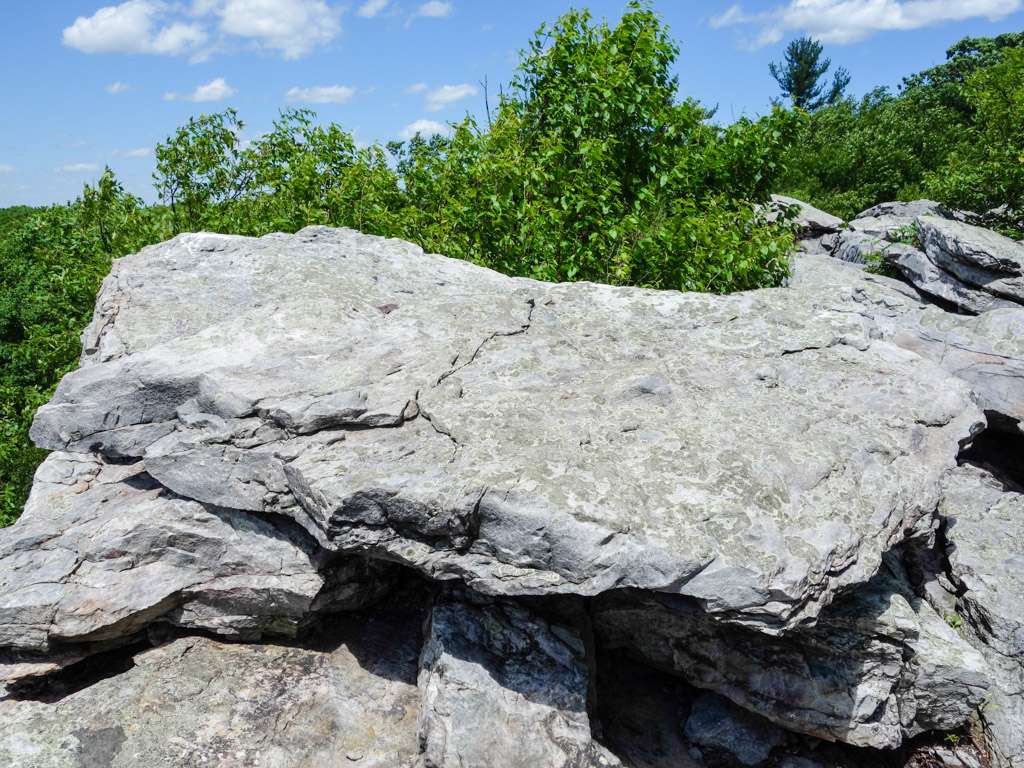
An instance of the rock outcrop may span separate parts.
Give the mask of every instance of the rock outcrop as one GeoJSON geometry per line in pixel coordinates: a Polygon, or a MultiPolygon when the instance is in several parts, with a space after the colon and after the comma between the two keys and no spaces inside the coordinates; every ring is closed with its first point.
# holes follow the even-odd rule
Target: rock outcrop
{"type": "MultiPolygon", "coordinates": [[[[1015,440],[1024,411],[1024,309],[998,309],[976,317],[949,314],[906,285],[823,256],[799,255],[789,287],[719,297],[583,284],[552,285],[504,276],[401,243],[342,230],[313,228],[260,239],[188,234],[116,262],[83,340],[83,361],[36,416],[32,438],[54,452],[40,468],[24,518],[0,535],[0,708],[13,728],[0,750],[12,765],[73,765],[77,755],[101,755],[109,766],[220,755],[224,765],[303,765],[342,755],[355,765],[510,766],[726,765],[811,760],[832,742],[850,766],[891,761],[910,739],[963,728],[990,694],[990,645],[958,634],[926,594],[921,566],[902,572],[906,543],[940,529],[951,480],[967,453],[986,454],[992,434],[1015,440]],[[686,710],[662,715],[654,742],[629,735],[637,712],[601,693],[627,687],[600,669],[601,654],[626,653],[685,697],[686,710]],[[395,602],[416,603],[417,619],[391,625],[370,650],[350,649],[363,666],[308,642],[319,633],[393,614],[395,602]],[[211,677],[224,664],[236,675],[264,666],[243,702],[184,698],[188,680],[211,677]],[[143,713],[163,699],[185,732],[211,707],[211,729],[180,746],[143,713]],[[262,703],[285,680],[308,666],[313,676],[282,701],[262,703]],[[419,662],[381,669],[367,654],[406,659],[410,643],[419,662]],[[88,725],[85,713],[106,695],[119,707],[88,725]],[[317,734],[305,742],[287,725],[296,711],[317,734]],[[379,693],[379,705],[360,715],[361,701],[358,685],[379,693]],[[252,753],[253,730],[272,720],[262,753],[252,753]],[[309,710],[302,697],[328,698],[329,708],[309,710]],[[76,676],[87,681],[67,694],[60,687],[76,676]],[[752,744],[726,749],[732,733],[752,744]]],[[[977,615],[1001,609],[979,589],[977,615]]],[[[1010,743],[993,724],[993,742],[1010,743]]]]}
{"type": "Polygon", "coordinates": [[[906,203],[884,203],[862,212],[844,228],[837,229],[827,242],[817,233],[799,225],[795,228],[803,251],[810,253],[826,253],[847,262],[894,270],[923,294],[960,312],[979,314],[1002,308],[1013,308],[1024,305],[1024,249],[1021,244],[995,232],[968,222],[979,218],[950,210],[932,201],[920,200],[906,203]]]}

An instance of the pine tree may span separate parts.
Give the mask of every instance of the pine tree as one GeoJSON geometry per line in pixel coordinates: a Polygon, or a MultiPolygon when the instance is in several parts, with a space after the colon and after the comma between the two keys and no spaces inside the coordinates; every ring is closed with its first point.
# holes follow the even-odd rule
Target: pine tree
{"type": "Polygon", "coordinates": [[[826,90],[826,83],[821,81],[831,65],[830,59],[822,57],[823,48],[820,42],[805,36],[791,41],[786,48],[783,62],[772,62],[769,66],[770,72],[781,88],[784,97],[789,98],[794,106],[810,111],[816,110],[827,104],[834,103],[843,97],[850,80],[848,72],[839,66],[834,73],[831,86],[826,90]]]}

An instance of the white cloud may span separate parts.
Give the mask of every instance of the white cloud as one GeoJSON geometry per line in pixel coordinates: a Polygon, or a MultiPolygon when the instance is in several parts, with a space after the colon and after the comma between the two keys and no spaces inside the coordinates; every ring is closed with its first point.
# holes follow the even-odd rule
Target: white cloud
{"type": "MultiPolygon", "coordinates": [[[[340,31],[340,8],[322,0],[193,0],[187,8],[181,0],[128,0],[117,5],[102,7],[91,16],[78,18],[63,31],[63,44],[87,53],[140,53],[190,56],[193,61],[204,61],[214,52],[224,50],[226,37],[247,39],[262,48],[279,52],[287,59],[299,58],[334,39],[340,31]]],[[[380,0],[368,0],[363,6],[380,5],[380,0]]]]}
{"type": "Polygon", "coordinates": [[[420,119],[404,127],[400,133],[401,138],[407,140],[412,138],[418,134],[427,137],[437,134],[447,135],[450,131],[449,126],[433,120],[425,119],[420,119]]]}
{"type": "Polygon", "coordinates": [[[161,0],[129,0],[118,5],[102,7],[89,17],[79,17],[68,27],[63,30],[62,39],[65,45],[87,53],[131,53],[177,55],[189,52],[206,41],[206,33],[199,24],[180,21],[168,21],[171,6],[161,0]]]}
{"type": "Polygon", "coordinates": [[[1024,0],[791,0],[786,4],[764,12],[748,13],[739,5],[734,5],[709,21],[713,28],[753,24],[757,34],[750,44],[755,47],[776,43],[789,33],[804,32],[823,42],[841,44],[858,42],[878,32],[911,30],[943,23],[960,21],[980,17],[996,21],[1024,7],[1024,0]]]}
{"type": "Polygon", "coordinates": [[[108,93],[114,95],[120,94],[130,90],[130,86],[120,81],[116,81],[109,84],[103,89],[108,93]]]}
{"type": "Polygon", "coordinates": [[[262,47],[281,52],[286,59],[294,59],[306,55],[316,47],[331,42],[340,31],[339,11],[322,0],[223,0],[216,12],[220,17],[220,30],[226,34],[253,39],[262,47]]]}
{"type": "Polygon", "coordinates": [[[6,174],[13,173],[15,170],[14,166],[7,164],[0,164],[0,174],[6,174]]]}
{"type": "Polygon", "coordinates": [[[460,100],[476,95],[478,91],[476,87],[470,84],[460,84],[456,85],[444,85],[426,94],[426,106],[429,111],[438,111],[451,104],[460,100]]]}
{"type": "Polygon", "coordinates": [[[60,168],[61,171],[67,173],[84,173],[99,171],[99,165],[92,163],[72,163],[64,165],[60,168]]]}
{"type": "Polygon", "coordinates": [[[190,94],[184,95],[173,92],[165,93],[163,99],[169,101],[183,100],[195,102],[204,102],[221,101],[237,93],[236,89],[229,85],[223,77],[219,77],[208,83],[199,86],[190,94]]]}
{"type": "Polygon", "coordinates": [[[423,82],[418,82],[409,86],[406,90],[407,93],[413,94],[422,93],[428,90],[427,84],[423,82]]]}
{"type": "Polygon", "coordinates": [[[142,147],[140,148],[128,149],[121,153],[124,157],[137,158],[146,157],[150,155],[151,151],[149,147],[142,147]]]}
{"type": "Polygon", "coordinates": [[[449,16],[452,12],[454,8],[452,3],[445,0],[431,0],[422,4],[416,9],[415,15],[424,17],[441,18],[449,16]]]}
{"type": "Polygon", "coordinates": [[[299,102],[321,104],[333,103],[338,104],[345,104],[355,95],[356,89],[350,86],[336,85],[329,86],[293,87],[286,93],[286,100],[290,102],[299,102]]]}
{"type": "Polygon", "coordinates": [[[372,18],[376,16],[386,9],[389,4],[389,0],[367,0],[356,10],[356,15],[365,18],[372,18]]]}

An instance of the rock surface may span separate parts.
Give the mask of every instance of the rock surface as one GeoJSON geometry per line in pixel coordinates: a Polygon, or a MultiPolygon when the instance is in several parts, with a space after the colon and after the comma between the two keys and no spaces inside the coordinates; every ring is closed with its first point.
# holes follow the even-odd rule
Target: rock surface
{"type": "Polygon", "coordinates": [[[597,633],[613,645],[624,645],[659,667],[680,674],[693,685],[713,691],[787,729],[825,739],[878,748],[895,748],[906,738],[928,730],[948,730],[964,722],[984,698],[989,684],[986,662],[925,603],[916,599],[890,576],[879,576],[868,586],[836,602],[820,616],[816,627],[773,640],[714,620],[689,601],[674,597],[611,593],[599,599],[594,618],[597,633]]]}
{"type": "Polygon", "coordinates": [[[687,738],[702,749],[702,753],[725,753],[743,766],[759,766],[767,762],[773,749],[785,743],[785,732],[752,714],[737,707],[723,697],[713,694],[703,694],[694,703],[684,728],[687,738]]]}
{"type": "Polygon", "coordinates": [[[111,465],[96,456],[55,452],[40,467],[22,520],[0,537],[0,591],[6,596],[0,608],[0,648],[41,652],[72,645],[125,638],[158,619],[180,626],[250,639],[267,634],[293,637],[312,613],[325,608],[354,608],[380,591],[373,566],[360,559],[332,564],[330,582],[319,573],[326,560],[299,532],[235,510],[214,508],[173,496],[143,473],[141,464],[111,465]]]}
{"type": "Polygon", "coordinates": [[[869,578],[886,550],[935,505],[939,477],[981,420],[966,387],[926,362],[878,339],[873,319],[821,308],[815,294],[795,289],[715,297],[581,284],[548,285],[506,277],[379,238],[316,228],[295,235],[250,239],[187,235],[120,261],[99,300],[101,329],[90,331],[90,362],[64,379],[52,403],[41,408],[32,430],[36,441],[51,448],[140,457],[153,477],[176,494],[205,503],[292,516],[326,548],[395,559],[436,578],[462,580],[480,592],[503,595],[565,592],[588,595],[623,585],[690,595],[717,614],[775,631],[812,619],[837,588],[869,578]]]}
{"type": "Polygon", "coordinates": [[[969,636],[988,659],[994,670],[992,691],[982,711],[982,718],[989,736],[989,745],[998,766],[1024,767],[1024,583],[1024,493],[1008,491],[1002,483],[983,469],[965,465],[950,473],[944,481],[944,491],[939,511],[946,521],[948,576],[955,590],[957,615],[969,631],[969,636]]]}
{"type": "Polygon", "coordinates": [[[419,700],[416,684],[417,641],[408,631],[408,613],[387,613],[340,621],[313,648],[266,645],[230,645],[200,637],[186,637],[134,655],[126,671],[54,700],[0,699],[0,763],[7,768],[112,768],[217,766],[221,768],[318,768],[340,764],[357,768],[414,768],[418,753],[416,729],[419,700]]]}
{"type": "MultiPolygon", "coordinates": [[[[197,756],[284,767],[328,756],[366,765],[698,767],[763,762],[886,767],[908,740],[964,727],[988,689],[993,648],[955,630],[907,585],[900,559],[909,539],[939,538],[958,458],[999,455],[998,440],[1024,436],[1024,309],[991,309],[976,317],[949,313],[910,286],[823,256],[799,255],[789,287],[719,297],[582,284],[552,285],[504,276],[397,242],[346,231],[312,228],[261,239],[188,234],[116,262],[83,340],[83,361],[36,417],[32,435],[55,452],[40,469],[24,518],[0,538],[0,704],[17,724],[0,748],[75,766],[80,714],[108,689],[100,678],[60,693],[62,685],[119,658],[110,681],[130,681],[119,719],[103,714],[87,758],[174,764],[140,689],[166,700],[188,734],[208,707],[216,735],[196,741],[197,756]],[[249,754],[250,722],[218,700],[184,704],[165,670],[196,658],[223,677],[261,664],[272,682],[278,649],[166,638],[168,633],[212,633],[252,644],[384,616],[396,599],[410,601],[431,617],[388,624],[388,648],[350,649],[369,678],[348,667],[327,676],[343,691],[364,684],[384,702],[370,721],[378,739],[349,751],[332,736],[364,728],[354,713],[320,709],[304,721],[320,741],[298,742],[293,758],[249,754]],[[628,683],[594,666],[626,648],[647,671],[628,683]],[[380,670],[373,660],[408,656],[408,645],[421,658],[418,677],[380,670]],[[643,699],[656,678],[667,682],[645,704],[606,701],[609,690],[643,699]],[[382,597],[411,579],[426,579],[414,597],[382,597]],[[416,711],[403,702],[416,680],[416,711]],[[733,702],[700,697],[690,685],[733,702]]],[[[300,705],[275,701],[270,681],[244,705],[274,735],[300,705]]],[[[336,650],[287,647],[299,668],[330,669],[336,650]]],[[[828,251],[850,233],[819,220],[815,248],[828,251]]],[[[1007,728],[985,715],[992,742],[1012,751],[1007,728]]],[[[1004,611],[979,587],[977,615],[1004,611]]],[[[298,688],[295,695],[321,700],[330,688],[298,688]]],[[[1000,687],[1010,713],[1021,697],[1000,687]]]]}
{"type": "Polygon", "coordinates": [[[425,768],[489,768],[500,755],[502,765],[511,768],[546,766],[553,768],[615,768],[622,763],[592,739],[588,713],[589,676],[582,637],[570,627],[552,625],[517,606],[506,604],[474,605],[461,602],[446,602],[433,607],[422,651],[419,684],[423,696],[419,730],[425,768]]]}

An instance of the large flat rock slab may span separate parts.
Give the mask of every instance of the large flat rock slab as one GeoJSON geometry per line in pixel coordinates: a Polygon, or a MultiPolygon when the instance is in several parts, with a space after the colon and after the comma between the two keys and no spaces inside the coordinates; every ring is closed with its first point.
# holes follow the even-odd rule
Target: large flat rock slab
{"type": "Polygon", "coordinates": [[[396,242],[343,230],[313,229],[255,239],[189,234],[118,261],[99,298],[81,369],[69,375],[37,417],[32,434],[43,447],[144,461],[151,476],[178,496],[221,507],[292,516],[326,549],[396,560],[438,579],[461,579],[479,591],[496,595],[563,593],[592,595],[621,586],[692,596],[712,613],[774,633],[812,620],[839,587],[868,580],[890,548],[937,504],[939,478],[983,420],[968,385],[935,363],[892,342],[876,312],[852,311],[847,296],[806,285],[720,297],[583,284],[551,285],[507,277],[396,242]]]}

